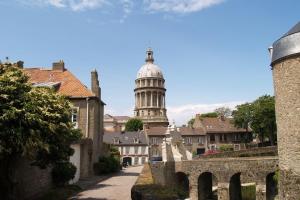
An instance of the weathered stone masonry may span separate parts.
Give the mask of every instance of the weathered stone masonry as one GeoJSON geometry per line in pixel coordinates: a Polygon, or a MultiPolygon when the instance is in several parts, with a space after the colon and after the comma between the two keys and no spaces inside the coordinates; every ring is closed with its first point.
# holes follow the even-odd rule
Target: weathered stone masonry
{"type": "Polygon", "coordinates": [[[277,130],[278,145],[279,163],[280,170],[279,183],[279,200],[300,200],[300,23],[299,23],[281,38],[274,43],[271,49],[273,77],[275,93],[277,130]]]}
{"type": "Polygon", "coordinates": [[[234,175],[240,176],[241,183],[256,182],[256,200],[266,200],[266,179],[269,174],[273,173],[277,170],[278,162],[278,157],[253,157],[249,158],[223,158],[205,159],[176,162],[167,162],[165,163],[161,162],[151,165],[151,168],[154,180],[157,184],[168,185],[176,184],[175,183],[174,177],[176,177],[175,173],[182,172],[187,175],[189,180],[190,198],[192,200],[198,200],[198,179],[200,175],[208,172],[212,174],[216,179],[218,190],[218,200],[230,200],[229,193],[230,181],[234,175]]]}

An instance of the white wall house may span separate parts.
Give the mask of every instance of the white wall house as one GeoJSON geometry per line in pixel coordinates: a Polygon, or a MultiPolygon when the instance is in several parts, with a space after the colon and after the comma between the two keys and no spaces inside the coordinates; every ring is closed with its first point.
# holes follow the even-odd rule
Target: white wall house
{"type": "Polygon", "coordinates": [[[104,142],[108,144],[112,144],[118,148],[121,158],[121,163],[124,163],[128,165],[141,165],[148,161],[148,143],[144,132],[142,131],[138,131],[140,132],[113,132],[115,133],[108,132],[104,133],[104,139],[103,137],[104,142]]]}

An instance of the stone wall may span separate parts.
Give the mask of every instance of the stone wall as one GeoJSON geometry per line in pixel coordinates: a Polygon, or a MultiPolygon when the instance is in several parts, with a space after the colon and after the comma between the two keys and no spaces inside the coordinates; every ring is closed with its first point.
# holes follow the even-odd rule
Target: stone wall
{"type": "Polygon", "coordinates": [[[256,183],[256,200],[262,200],[266,199],[266,185],[267,177],[270,173],[274,173],[278,168],[278,157],[250,157],[248,158],[217,158],[193,160],[177,162],[159,162],[150,165],[154,181],[156,184],[167,185],[172,185],[176,182],[174,174],[180,172],[185,173],[189,180],[190,196],[191,200],[198,200],[198,179],[200,175],[206,172],[211,173],[215,177],[213,182],[218,187],[218,200],[229,200],[229,188],[232,177],[238,175],[241,183],[256,183]]]}
{"type": "Polygon", "coordinates": [[[300,194],[300,56],[296,56],[290,57],[274,64],[273,65],[273,76],[275,92],[277,131],[278,149],[279,153],[280,179],[279,195],[281,200],[299,200],[300,194]]]}
{"type": "Polygon", "coordinates": [[[39,167],[35,166],[31,166],[31,162],[25,158],[21,158],[17,160],[16,167],[15,179],[16,183],[16,187],[17,199],[23,200],[24,199],[34,199],[41,196],[42,195],[51,188],[52,185],[51,170],[50,168],[44,169],[40,169],[39,167]]]}

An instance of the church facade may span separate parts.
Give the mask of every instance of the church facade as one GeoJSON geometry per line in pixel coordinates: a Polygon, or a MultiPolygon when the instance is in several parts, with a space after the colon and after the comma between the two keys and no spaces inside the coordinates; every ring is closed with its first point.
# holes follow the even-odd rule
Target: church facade
{"type": "Polygon", "coordinates": [[[166,106],[166,95],[165,80],[163,74],[161,70],[158,66],[154,64],[153,52],[151,48],[148,48],[146,54],[146,63],[138,70],[137,77],[135,81],[135,90],[134,88],[135,96],[135,103],[134,116],[142,120],[145,126],[145,128],[161,126],[168,126],[169,122],[168,122],[166,106]]]}

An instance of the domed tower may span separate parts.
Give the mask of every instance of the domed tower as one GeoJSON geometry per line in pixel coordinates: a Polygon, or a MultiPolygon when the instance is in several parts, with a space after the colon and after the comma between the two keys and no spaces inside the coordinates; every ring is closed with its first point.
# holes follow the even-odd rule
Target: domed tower
{"type": "Polygon", "coordinates": [[[138,70],[137,77],[135,81],[135,90],[134,88],[135,96],[135,106],[134,113],[135,117],[142,119],[146,127],[163,126],[168,126],[169,122],[166,114],[165,97],[166,90],[165,87],[165,82],[162,71],[158,66],[154,64],[153,52],[151,48],[148,48],[146,54],[146,63],[138,70]]]}
{"type": "Polygon", "coordinates": [[[275,93],[275,104],[276,112],[277,132],[279,163],[279,168],[280,172],[279,179],[279,200],[294,199],[299,199],[300,195],[300,117],[300,22],[294,26],[294,27],[278,40],[274,42],[273,46],[269,49],[271,54],[271,64],[273,72],[273,76],[275,93]]]}

